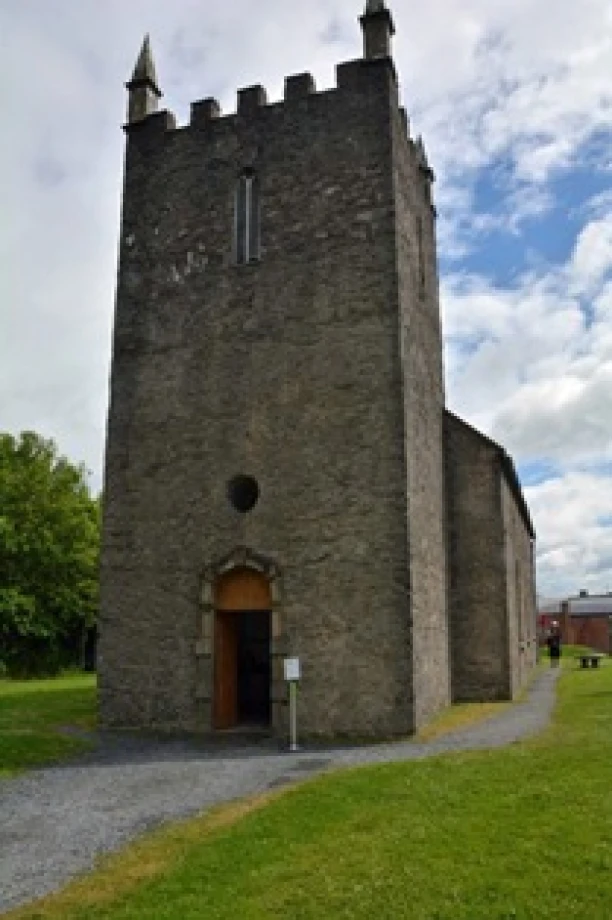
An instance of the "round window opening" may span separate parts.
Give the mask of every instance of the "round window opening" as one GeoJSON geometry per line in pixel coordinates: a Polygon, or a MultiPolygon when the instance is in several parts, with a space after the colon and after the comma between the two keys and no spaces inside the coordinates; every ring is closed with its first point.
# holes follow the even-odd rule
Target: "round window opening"
{"type": "Polygon", "coordinates": [[[242,513],[250,512],[256,505],[259,499],[260,492],[258,482],[253,477],[244,475],[238,475],[231,479],[228,485],[228,497],[230,502],[235,509],[242,513]]]}

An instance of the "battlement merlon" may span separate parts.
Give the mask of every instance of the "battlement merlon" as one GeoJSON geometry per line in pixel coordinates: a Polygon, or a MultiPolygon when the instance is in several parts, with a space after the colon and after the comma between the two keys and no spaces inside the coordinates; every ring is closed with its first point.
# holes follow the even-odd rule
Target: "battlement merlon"
{"type": "Polygon", "coordinates": [[[256,114],[258,110],[266,106],[268,103],[267,93],[263,86],[257,85],[248,87],[238,90],[238,95],[237,116],[250,117],[256,114]]]}
{"type": "Polygon", "coordinates": [[[430,185],[435,181],[435,174],[429,163],[423,140],[420,134],[414,143],[414,145],[419,169],[430,185]]]}
{"type": "Polygon", "coordinates": [[[285,102],[289,103],[296,102],[302,99],[307,98],[311,95],[316,94],[316,84],[313,76],[309,73],[301,73],[303,74],[292,75],[285,78],[285,91],[284,96],[285,102]]]}
{"type": "Polygon", "coordinates": [[[195,127],[204,126],[222,117],[222,112],[221,107],[217,99],[210,97],[204,99],[191,104],[191,112],[190,125],[195,127]]]}
{"type": "Polygon", "coordinates": [[[437,211],[433,202],[432,187],[435,180],[435,174],[430,165],[427,155],[422,137],[419,135],[415,141],[410,140],[410,146],[413,152],[418,170],[422,178],[422,183],[426,199],[431,209],[434,219],[437,215],[437,211]]]}

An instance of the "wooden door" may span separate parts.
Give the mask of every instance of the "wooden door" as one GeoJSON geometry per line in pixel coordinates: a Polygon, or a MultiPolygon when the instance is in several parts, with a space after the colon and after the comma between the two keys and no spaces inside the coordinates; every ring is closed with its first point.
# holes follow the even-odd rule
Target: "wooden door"
{"type": "Polygon", "coordinates": [[[214,713],[215,729],[225,729],[233,727],[237,724],[238,716],[237,645],[237,625],[235,616],[229,613],[217,612],[215,620],[215,678],[214,713]]]}
{"type": "Polygon", "coordinates": [[[227,573],[219,578],[215,586],[215,602],[216,614],[215,618],[214,709],[214,724],[216,729],[227,729],[237,725],[239,713],[238,698],[238,618],[244,611],[269,611],[271,606],[271,595],[269,582],[263,574],[246,568],[238,568],[227,573]]]}
{"type": "Polygon", "coordinates": [[[269,611],[271,607],[271,595],[269,582],[263,574],[252,570],[240,568],[221,576],[215,587],[215,606],[217,610],[234,611],[252,610],[269,611]]]}

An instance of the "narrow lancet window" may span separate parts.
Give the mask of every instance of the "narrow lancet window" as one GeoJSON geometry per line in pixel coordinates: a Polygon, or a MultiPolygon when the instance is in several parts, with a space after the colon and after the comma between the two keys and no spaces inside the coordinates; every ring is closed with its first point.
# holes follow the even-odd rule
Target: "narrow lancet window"
{"type": "Polygon", "coordinates": [[[236,191],[235,216],[235,244],[236,260],[238,264],[245,264],[258,260],[260,256],[260,206],[259,183],[258,178],[254,170],[249,169],[244,171],[239,178],[236,191]]]}

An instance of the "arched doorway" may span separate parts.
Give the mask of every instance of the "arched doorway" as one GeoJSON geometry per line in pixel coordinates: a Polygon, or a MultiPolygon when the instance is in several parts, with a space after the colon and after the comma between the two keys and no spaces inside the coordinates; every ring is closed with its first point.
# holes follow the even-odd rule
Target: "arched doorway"
{"type": "Polygon", "coordinates": [[[266,726],[270,724],[271,706],[271,616],[272,599],[269,581],[264,574],[249,568],[234,568],[217,579],[214,590],[215,625],[214,630],[214,728],[227,729],[239,726],[266,726]]]}

